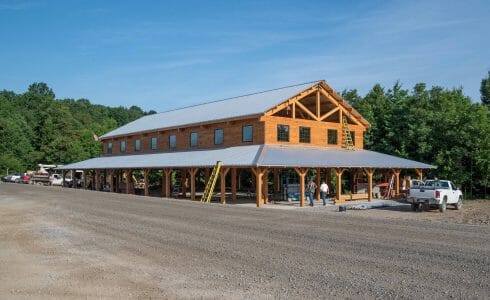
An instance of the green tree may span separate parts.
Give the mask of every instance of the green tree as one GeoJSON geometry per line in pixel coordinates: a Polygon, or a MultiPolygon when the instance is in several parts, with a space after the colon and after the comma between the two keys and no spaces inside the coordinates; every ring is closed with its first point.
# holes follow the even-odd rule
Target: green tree
{"type": "Polygon", "coordinates": [[[480,88],[481,98],[482,103],[486,105],[490,108],[490,71],[488,71],[488,73],[487,77],[482,79],[480,88]]]}

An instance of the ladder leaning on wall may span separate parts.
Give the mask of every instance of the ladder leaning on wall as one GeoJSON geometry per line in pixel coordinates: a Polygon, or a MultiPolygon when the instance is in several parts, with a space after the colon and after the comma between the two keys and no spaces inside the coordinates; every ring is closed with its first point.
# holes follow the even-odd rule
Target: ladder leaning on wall
{"type": "Polygon", "coordinates": [[[354,150],[354,145],[352,139],[352,138],[348,125],[346,116],[342,116],[342,121],[343,137],[342,146],[348,150],[354,150]]]}
{"type": "Polygon", "coordinates": [[[201,199],[201,202],[205,202],[210,203],[214,190],[219,173],[222,163],[221,161],[218,161],[213,169],[212,173],[209,178],[204,191],[203,195],[201,199]]]}

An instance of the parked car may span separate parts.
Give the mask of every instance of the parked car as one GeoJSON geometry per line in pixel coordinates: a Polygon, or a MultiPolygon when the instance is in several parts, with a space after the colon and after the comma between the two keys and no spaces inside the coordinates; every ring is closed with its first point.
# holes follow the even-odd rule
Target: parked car
{"type": "Polygon", "coordinates": [[[20,174],[16,173],[12,173],[14,174],[10,174],[4,177],[3,180],[6,182],[14,182],[19,183],[20,181],[20,174]]]}
{"type": "Polygon", "coordinates": [[[463,200],[462,193],[451,181],[445,180],[426,180],[422,186],[413,186],[410,190],[410,194],[406,201],[410,203],[413,211],[421,211],[429,208],[432,206],[437,206],[440,212],[445,212],[448,204],[452,204],[458,210],[462,208],[463,200]]]}
{"type": "Polygon", "coordinates": [[[63,179],[62,175],[58,174],[51,174],[49,179],[50,183],[50,185],[55,186],[62,186],[63,184],[63,179]]]}

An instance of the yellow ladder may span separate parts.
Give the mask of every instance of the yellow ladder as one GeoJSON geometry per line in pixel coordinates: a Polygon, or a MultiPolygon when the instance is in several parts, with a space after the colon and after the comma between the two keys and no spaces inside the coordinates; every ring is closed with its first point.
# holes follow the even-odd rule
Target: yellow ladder
{"type": "Polygon", "coordinates": [[[343,147],[349,150],[354,150],[354,146],[351,135],[349,129],[346,116],[343,116],[342,120],[343,136],[343,147]]]}
{"type": "Polygon", "coordinates": [[[210,203],[211,199],[217,180],[222,163],[221,161],[217,161],[217,162],[207,183],[202,197],[200,202],[205,202],[210,203]]]}

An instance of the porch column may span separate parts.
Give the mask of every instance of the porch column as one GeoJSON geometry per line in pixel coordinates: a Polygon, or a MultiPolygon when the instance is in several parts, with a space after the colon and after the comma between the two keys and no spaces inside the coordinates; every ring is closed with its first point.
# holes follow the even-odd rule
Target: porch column
{"type": "Polygon", "coordinates": [[[416,171],[418,175],[418,179],[422,181],[423,179],[423,169],[416,169],[416,171]]]}
{"type": "Polygon", "coordinates": [[[368,201],[372,201],[372,179],[375,169],[371,168],[365,168],[364,170],[368,177],[368,201]]]}
{"type": "Polygon", "coordinates": [[[268,175],[269,173],[267,169],[264,169],[263,174],[263,192],[264,204],[268,204],[268,175]]]}
{"type": "Polygon", "coordinates": [[[221,203],[224,204],[226,203],[226,176],[229,170],[229,168],[221,167],[220,172],[221,189],[220,194],[221,199],[220,200],[221,203]]]}
{"type": "Polygon", "coordinates": [[[119,185],[120,177],[120,170],[115,170],[114,172],[115,188],[115,192],[118,193],[119,193],[119,189],[120,183],[119,185]]]}
{"type": "Polygon", "coordinates": [[[237,189],[240,190],[241,190],[241,176],[242,170],[238,170],[238,177],[237,181],[238,181],[237,185],[237,189]]]}
{"type": "Polygon", "coordinates": [[[237,169],[235,168],[231,168],[231,184],[232,200],[235,201],[237,200],[236,180],[237,176],[237,169]]]}
{"type": "Polygon", "coordinates": [[[186,184],[187,182],[187,169],[183,169],[181,175],[182,173],[181,183],[183,198],[186,198],[187,188],[186,184]]]}
{"type": "Polygon", "coordinates": [[[108,176],[109,178],[110,190],[111,194],[113,192],[115,192],[114,179],[113,174],[114,176],[114,170],[110,169],[112,170],[109,170],[109,174],[108,176]]]}
{"type": "Polygon", "coordinates": [[[295,168],[295,170],[299,177],[300,181],[300,189],[299,193],[300,193],[299,197],[300,203],[300,207],[304,207],[305,197],[305,177],[308,171],[308,168],[295,168]]]}
{"type": "Polygon", "coordinates": [[[395,184],[394,182],[395,188],[394,186],[395,192],[395,196],[399,195],[400,191],[400,182],[399,178],[401,171],[400,169],[394,169],[392,170],[395,176],[395,184]]]}
{"type": "Polygon", "coordinates": [[[66,175],[67,171],[65,170],[63,170],[62,173],[62,187],[65,187],[66,175]]]}
{"type": "Polygon", "coordinates": [[[255,174],[256,184],[256,206],[260,208],[261,206],[262,208],[262,188],[263,172],[262,168],[258,167],[254,167],[256,168],[251,168],[252,172],[255,174]]]}
{"type": "Polygon", "coordinates": [[[100,171],[101,170],[97,169],[95,171],[95,189],[96,191],[100,191],[100,171]]]}
{"type": "Polygon", "coordinates": [[[197,173],[199,169],[197,168],[192,168],[189,170],[190,176],[190,178],[191,200],[195,201],[196,183],[196,173],[197,173]]]}
{"type": "Polygon", "coordinates": [[[87,178],[88,178],[87,174],[88,170],[84,170],[83,173],[83,189],[85,189],[86,190],[88,185],[87,178]]]}
{"type": "Polygon", "coordinates": [[[344,173],[345,169],[339,168],[335,168],[336,178],[337,179],[336,184],[337,186],[335,203],[336,205],[338,202],[342,202],[341,196],[342,188],[342,180],[341,182],[343,171],[344,173]]]}
{"type": "Polygon", "coordinates": [[[170,192],[171,184],[171,175],[173,170],[171,169],[164,169],[165,177],[165,196],[169,198],[171,197],[171,190],[170,192]]]}
{"type": "Polygon", "coordinates": [[[316,184],[317,188],[316,193],[316,200],[319,201],[320,201],[320,193],[321,175],[321,170],[320,168],[316,168],[316,184]]]}
{"type": "Polygon", "coordinates": [[[279,193],[280,191],[280,173],[279,169],[274,169],[274,193],[279,193]]]}
{"type": "Polygon", "coordinates": [[[145,169],[143,170],[144,176],[144,196],[148,196],[149,194],[149,169],[145,169]]]}
{"type": "Polygon", "coordinates": [[[125,172],[126,176],[126,194],[130,194],[130,183],[132,179],[132,171],[131,169],[127,169],[125,172]]]}
{"type": "Polygon", "coordinates": [[[72,174],[72,188],[76,189],[77,188],[76,179],[76,170],[71,170],[72,174]]]}

